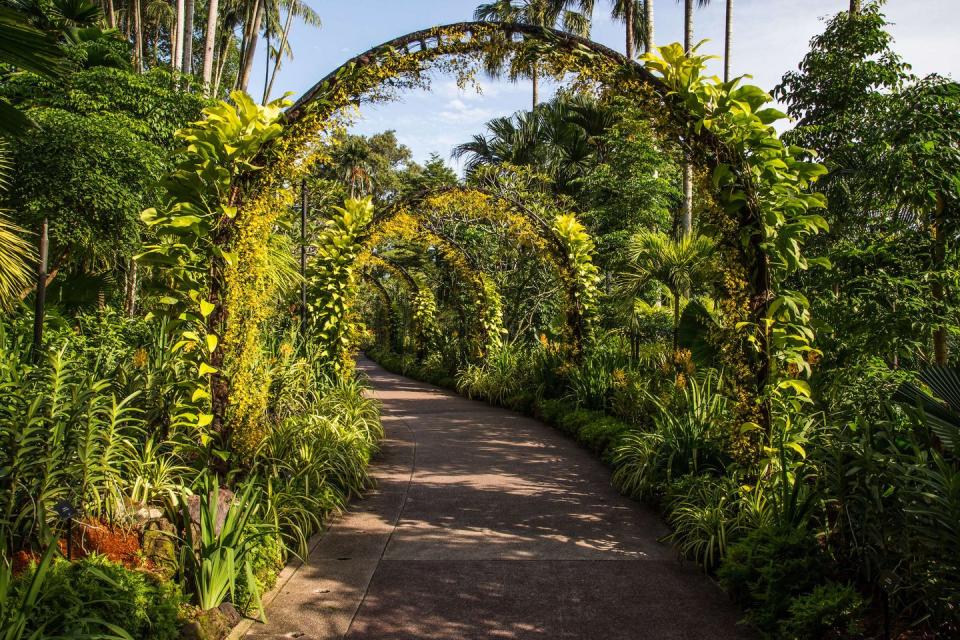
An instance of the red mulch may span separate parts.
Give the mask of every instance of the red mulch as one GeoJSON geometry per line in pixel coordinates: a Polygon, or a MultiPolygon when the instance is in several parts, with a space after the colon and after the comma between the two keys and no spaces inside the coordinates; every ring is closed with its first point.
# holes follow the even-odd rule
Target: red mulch
{"type": "MultiPolygon", "coordinates": [[[[72,559],[79,559],[95,553],[103,555],[112,561],[122,564],[128,568],[133,569],[143,567],[144,561],[140,554],[141,548],[138,531],[110,525],[96,520],[91,519],[74,523],[73,530],[72,559]]],[[[59,543],[61,551],[66,557],[67,549],[66,539],[61,539],[59,543]]]]}

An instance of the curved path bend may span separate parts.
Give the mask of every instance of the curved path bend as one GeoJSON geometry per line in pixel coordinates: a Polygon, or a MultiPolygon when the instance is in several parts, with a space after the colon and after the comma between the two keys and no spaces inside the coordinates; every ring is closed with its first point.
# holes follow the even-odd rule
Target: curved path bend
{"type": "Polygon", "coordinates": [[[594,456],[551,427],[521,415],[462,397],[388,372],[364,358],[358,367],[369,376],[375,397],[382,403],[386,438],[372,470],[379,486],[334,521],[313,549],[307,565],[286,569],[268,607],[269,624],[256,624],[246,632],[251,638],[448,639],[728,639],[748,636],[735,625],[737,613],[721,591],[690,563],[680,564],[672,550],[656,540],[667,531],[653,511],[618,494],[610,485],[609,472],[594,456]]]}

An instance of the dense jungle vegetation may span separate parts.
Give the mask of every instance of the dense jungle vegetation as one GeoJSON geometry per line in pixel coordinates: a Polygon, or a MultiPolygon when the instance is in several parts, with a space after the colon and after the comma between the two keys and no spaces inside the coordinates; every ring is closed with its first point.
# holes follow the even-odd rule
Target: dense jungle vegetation
{"type": "MultiPolygon", "coordinates": [[[[0,0],[0,638],[222,638],[240,615],[263,616],[260,598],[289,559],[304,556],[327,516],[370,487],[367,469],[382,436],[379,411],[353,366],[361,350],[386,368],[541,418],[603,457],[620,492],[658,507],[671,531],[664,541],[719,581],[759,635],[774,638],[945,638],[960,635],[960,381],[956,367],[960,312],[960,84],[942,76],[917,77],[893,49],[881,1],[852,4],[829,19],[801,62],[769,93],[740,79],[708,77],[688,19],[686,43],[654,48],[652,0],[609,3],[624,27],[627,68],[635,53],[655,81],[645,89],[591,77],[586,55],[557,63],[543,44],[491,40],[460,79],[482,72],[533,81],[532,109],[495,119],[451,152],[465,167],[460,177],[439,154],[420,165],[392,130],[369,136],[351,134],[343,112],[305,111],[306,126],[270,95],[289,42],[292,15],[316,25],[320,18],[300,1],[231,3],[0,0]],[[267,85],[261,101],[245,93],[260,36],[267,40],[267,85]],[[548,101],[539,100],[538,80],[571,79],[548,101]],[[308,143],[310,162],[293,152],[308,143]]],[[[474,18],[588,34],[594,2],[530,0],[480,5],[474,18]]],[[[372,81],[351,66],[331,84],[416,86],[406,53],[376,66],[372,81]]]]}

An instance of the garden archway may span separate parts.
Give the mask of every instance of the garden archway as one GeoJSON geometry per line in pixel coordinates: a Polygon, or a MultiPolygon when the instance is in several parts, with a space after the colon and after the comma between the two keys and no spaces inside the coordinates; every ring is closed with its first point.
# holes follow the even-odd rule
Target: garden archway
{"type": "MultiPolygon", "coordinates": [[[[500,304],[491,300],[489,277],[484,279],[482,270],[456,242],[436,226],[436,222],[451,216],[468,225],[489,223],[500,226],[515,244],[528,248],[557,275],[565,300],[566,330],[571,356],[578,357],[589,334],[592,316],[595,312],[596,284],[596,270],[592,263],[593,243],[573,214],[562,214],[543,209],[539,211],[494,189],[454,186],[419,192],[394,202],[375,218],[364,241],[369,250],[388,236],[420,236],[436,247],[443,257],[473,289],[478,299],[488,304],[500,304]]],[[[500,324],[486,318],[487,346],[499,343],[500,324]]]]}
{"type": "MultiPolygon", "coordinates": [[[[671,86],[642,65],[599,43],[553,29],[507,23],[463,22],[409,33],[372,48],[350,59],[316,83],[287,110],[282,118],[285,130],[270,152],[281,161],[260,182],[255,191],[288,185],[291,177],[307,167],[311,141],[331,127],[344,112],[364,101],[382,101],[391,97],[392,92],[428,84],[427,72],[437,69],[455,73],[461,82],[469,82],[480,68],[485,55],[498,55],[518,66],[535,56],[543,73],[557,76],[572,75],[574,84],[605,87],[644,102],[662,125],[681,143],[687,154],[713,172],[724,168],[728,191],[755,193],[751,172],[740,150],[729,147],[708,128],[696,125],[700,117],[671,86]]],[[[764,390],[769,372],[769,344],[764,319],[773,296],[759,203],[756,197],[743,197],[735,207],[725,207],[729,220],[718,244],[726,249],[731,273],[722,285],[725,296],[733,301],[727,307],[739,313],[738,322],[747,322],[757,328],[754,335],[725,335],[722,339],[736,341],[737,368],[745,373],[742,383],[758,395],[764,390]]]]}
{"type": "MultiPolygon", "coordinates": [[[[455,73],[461,82],[470,82],[488,56],[498,56],[521,68],[534,59],[544,75],[572,77],[572,83],[588,89],[604,88],[642,103],[661,130],[679,142],[683,155],[710,171],[711,209],[717,213],[711,224],[723,268],[718,287],[727,324],[707,336],[724,352],[723,366],[743,391],[742,418],[769,426],[768,404],[755,401],[767,397],[768,389],[804,394],[804,385],[782,380],[809,370],[808,355],[813,351],[807,301],[799,294],[785,290],[775,293],[785,274],[807,267],[801,251],[803,238],[823,227],[822,219],[806,212],[824,204],[805,190],[823,171],[822,167],[796,158],[797,152],[779,142],[770,124],[781,117],[776,110],[762,108],[771,98],[759,88],[707,81],[702,74],[706,57],[670,44],[641,65],[600,44],[552,29],[512,24],[470,22],[431,28],[394,39],[353,58],[317,83],[276,121],[282,131],[260,150],[257,168],[239,179],[239,197],[231,198],[255,233],[238,232],[236,246],[253,249],[258,235],[292,199],[289,186],[309,170],[317,137],[337,126],[349,109],[364,100],[386,100],[394,91],[428,85],[428,71],[439,69],[455,73]],[[777,385],[768,385],[775,370],[777,385]]],[[[255,290],[259,275],[238,277],[237,285],[249,284],[255,290]]],[[[239,336],[258,331],[251,322],[244,327],[230,329],[239,336]]],[[[248,273],[241,250],[233,272],[248,273]]]]}

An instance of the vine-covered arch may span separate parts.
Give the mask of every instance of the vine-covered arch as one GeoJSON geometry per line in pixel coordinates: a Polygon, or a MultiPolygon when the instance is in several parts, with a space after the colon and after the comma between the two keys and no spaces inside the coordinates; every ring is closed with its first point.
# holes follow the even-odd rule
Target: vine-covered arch
{"type": "Polygon", "coordinates": [[[571,345],[570,355],[577,358],[589,333],[595,308],[597,271],[593,265],[593,242],[573,214],[561,214],[546,210],[540,211],[496,190],[478,187],[453,186],[419,192],[397,200],[376,217],[369,230],[367,243],[376,244],[383,234],[398,233],[419,233],[435,246],[454,266],[463,278],[473,281],[482,298],[490,298],[490,284],[478,278],[479,265],[465,265],[462,260],[470,258],[451,238],[433,224],[439,219],[452,218],[467,224],[490,223],[501,226],[517,245],[528,248],[557,275],[565,300],[567,337],[571,345]]]}
{"type": "Polygon", "coordinates": [[[603,86],[648,104],[651,115],[682,144],[686,154],[703,164],[715,177],[723,175],[716,188],[733,198],[718,198],[730,221],[726,226],[718,225],[721,236],[718,242],[731,266],[722,286],[737,324],[747,323],[756,328],[752,336],[726,334],[718,339],[736,341],[741,382],[760,394],[768,381],[770,355],[768,309],[773,298],[767,249],[769,242],[761,215],[754,174],[741,149],[730,145],[704,126],[702,108],[677,90],[685,83],[687,89],[697,80],[694,73],[686,77],[657,77],[648,68],[599,43],[553,29],[507,23],[463,22],[418,31],[390,40],[350,59],[311,87],[284,114],[285,133],[275,146],[280,155],[309,156],[310,142],[348,109],[364,100],[384,100],[393,91],[427,84],[427,71],[439,67],[455,73],[465,82],[480,68],[485,55],[512,56],[513,63],[521,66],[534,55],[544,73],[559,76],[572,73],[583,86],[603,86]]]}
{"type": "MultiPolygon", "coordinates": [[[[481,270],[451,237],[427,224],[428,218],[407,208],[393,207],[388,214],[379,216],[360,241],[361,249],[356,263],[362,267],[368,264],[383,262],[383,258],[375,253],[378,247],[389,241],[403,240],[410,242],[419,242],[434,249],[438,257],[450,267],[470,289],[477,312],[480,334],[478,349],[482,353],[500,344],[502,331],[501,308],[500,297],[489,276],[481,270]]],[[[423,296],[418,285],[415,290],[411,288],[412,296],[423,296]]]]}
{"type": "MultiPolygon", "coordinates": [[[[460,23],[407,34],[356,56],[320,81],[277,120],[270,111],[255,115],[249,101],[238,100],[239,120],[256,117],[273,127],[252,162],[244,164],[230,182],[229,197],[221,198],[222,215],[231,221],[216,238],[216,244],[230,250],[215,256],[212,272],[228,274],[211,287],[226,292],[213,301],[215,331],[227,331],[226,354],[213,354],[224,362],[228,375],[214,374],[214,420],[225,414],[226,387],[216,385],[255,374],[247,371],[256,360],[258,321],[254,316],[235,326],[221,308],[252,308],[268,294],[261,262],[252,264],[242,246],[261,247],[275,217],[290,203],[290,185],[307,173],[316,157],[316,137],[341,125],[352,107],[363,100],[383,100],[397,90],[428,85],[428,71],[439,68],[456,73],[466,83],[482,68],[485,55],[501,56],[522,68],[535,58],[542,73],[559,77],[571,74],[574,83],[588,89],[603,88],[643,105],[660,128],[678,142],[685,157],[708,168],[712,181],[711,226],[725,267],[719,285],[727,323],[708,334],[725,356],[724,366],[745,394],[742,417],[769,425],[768,404],[753,400],[767,398],[768,392],[804,395],[804,385],[790,379],[808,371],[812,344],[808,305],[801,294],[781,288],[787,275],[808,265],[802,253],[802,240],[824,226],[822,219],[807,212],[824,204],[806,189],[824,168],[797,158],[801,154],[779,142],[771,123],[783,115],[764,106],[771,98],[759,88],[704,79],[705,57],[672,44],[638,64],[597,43],[551,29],[500,23],[460,23]],[[777,385],[768,385],[773,371],[777,385]],[[229,274],[243,274],[232,282],[229,274]]],[[[585,236],[573,218],[554,220],[574,237],[585,236]]],[[[347,332],[338,328],[330,333],[341,346],[347,332]]],[[[251,410],[248,417],[230,422],[257,420],[258,410],[251,410]]],[[[323,353],[346,353],[334,344],[323,353]]],[[[235,152],[224,149],[216,155],[228,158],[235,152]]]]}

